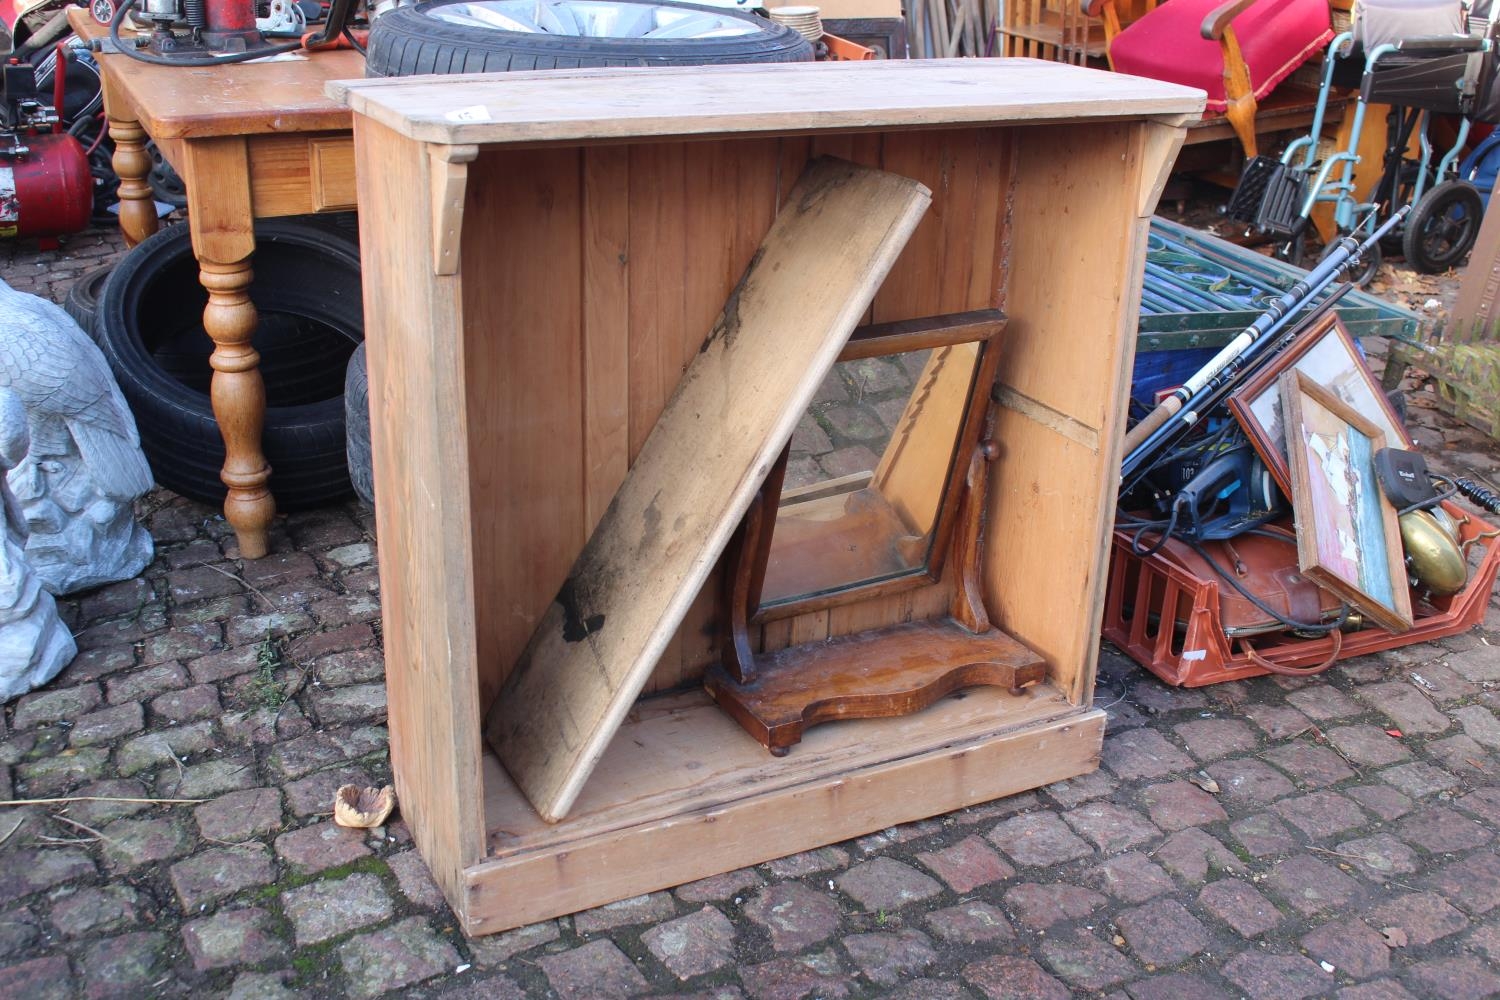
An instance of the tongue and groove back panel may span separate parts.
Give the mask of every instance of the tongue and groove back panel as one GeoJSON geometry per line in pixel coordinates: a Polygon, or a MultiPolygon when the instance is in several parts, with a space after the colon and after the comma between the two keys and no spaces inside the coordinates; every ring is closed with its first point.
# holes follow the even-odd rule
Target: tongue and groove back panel
{"type": "MultiPolygon", "coordinates": [[[[461,254],[486,261],[485,280],[463,285],[466,368],[487,374],[467,400],[474,507],[494,513],[474,523],[476,592],[500,598],[477,624],[482,709],[489,705],[580,551],[785,198],[811,157],[831,154],[918,180],[933,192],[932,205],[876,297],[869,317],[875,323],[1003,305],[1002,227],[1010,174],[1010,132],[992,129],[805,138],[482,151],[470,171],[467,217],[506,220],[501,226],[465,226],[461,254]]],[[[950,585],[944,584],[766,625],[770,648],[909,618],[944,614],[950,585]]],[[[718,582],[715,571],[658,664],[646,692],[694,683],[717,657],[718,582]]]]}
{"type": "Polygon", "coordinates": [[[767,474],[930,202],[930,192],[909,178],[825,156],[808,165],[669,399],[611,503],[487,715],[486,739],[542,816],[553,822],[565,816],[628,713],[767,474]]]}

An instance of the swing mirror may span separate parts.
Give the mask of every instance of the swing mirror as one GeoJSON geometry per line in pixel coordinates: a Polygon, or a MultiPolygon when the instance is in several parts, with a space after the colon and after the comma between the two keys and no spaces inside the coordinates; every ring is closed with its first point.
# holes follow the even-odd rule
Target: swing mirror
{"type": "Polygon", "coordinates": [[[772,514],[764,545],[763,572],[752,619],[762,623],[939,580],[961,493],[960,481],[983,421],[984,398],[993,379],[993,335],[1004,325],[999,313],[991,311],[866,328],[854,337],[803,417],[780,466],[767,481],[767,505],[772,514]],[[890,328],[919,325],[920,333],[890,328]]]}

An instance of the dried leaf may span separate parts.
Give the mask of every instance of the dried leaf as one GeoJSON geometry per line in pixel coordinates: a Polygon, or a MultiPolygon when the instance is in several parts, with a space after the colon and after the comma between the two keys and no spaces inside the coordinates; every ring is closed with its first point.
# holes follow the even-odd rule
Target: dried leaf
{"type": "Polygon", "coordinates": [[[337,825],[354,828],[372,828],[382,825],[390,815],[395,805],[395,792],[393,786],[386,786],[380,789],[370,788],[360,789],[357,785],[348,784],[340,787],[335,794],[334,809],[334,820],[337,825]]]}
{"type": "Polygon", "coordinates": [[[1211,777],[1204,774],[1188,775],[1188,780],[1201,789],[1211,794],[1219,794],[1221,790],[1219,784],[1211,777]]]}
{"type": "Polygon", "coordinates": [[[1388,947],[1393,948],[1405,947],[1408,942],[1408,937],[1406,933],[1401,927],[1393,927],[1382,928],[1381,933],[1388,947]]]}

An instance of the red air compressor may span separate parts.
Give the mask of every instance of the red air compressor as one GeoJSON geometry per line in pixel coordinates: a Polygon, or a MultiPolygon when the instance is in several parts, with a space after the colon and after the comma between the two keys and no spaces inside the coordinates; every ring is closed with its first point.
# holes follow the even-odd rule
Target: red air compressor
{"type": "MultiPolygon", "coordinates": [[[[43,250],[57,247],[57,235],[80,231],[89,225],[93,208],[93,181],[87,155],[78,140],[62,131],[56,106],[43,103],[37,91],[34,66],[14,61],[0,68],[0,237],[38,237],[43,250]]],[[[64,53],[60,48],[54,77],[56,94],[61,95],[64,83],[64,53]]]]}

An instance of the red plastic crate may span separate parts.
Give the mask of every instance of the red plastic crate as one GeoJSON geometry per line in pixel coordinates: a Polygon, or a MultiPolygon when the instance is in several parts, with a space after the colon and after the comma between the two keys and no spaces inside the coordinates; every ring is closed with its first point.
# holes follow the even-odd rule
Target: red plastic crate
{"type": "MultiPolygon", "coordinates": [[[[1263,675],[1270,672],[1253,662],[1240,643],[1251,642],[1257,654],[1281,666],[1308,667],[1325,661],[1334,647],[1332,638],[1303,639],[1283,632],[1230,642],[1219,623],[1219,582],[1198,578],[1157,554],[1142,559],[1131,551],[1131,532],[1115,531],[1102,628],[1103,636],[1170,685],[1193,687],[1263,675]]],[[[1500,544],[1488,537],[1469,549],[1470,579],[1464,590],[1449,597],[1423,601],[1413,592],[1414,628],[1397,635],[1375,627],[1344,634],[1340,660],[1463,632],[1481,622],[1500,566],[1500,544]]],[[[1464,542],[1497,529],[1468,512],[1446,501],[1443,506],[1457,519],[1467,517],[1459,533],[1464,542]]]]}

